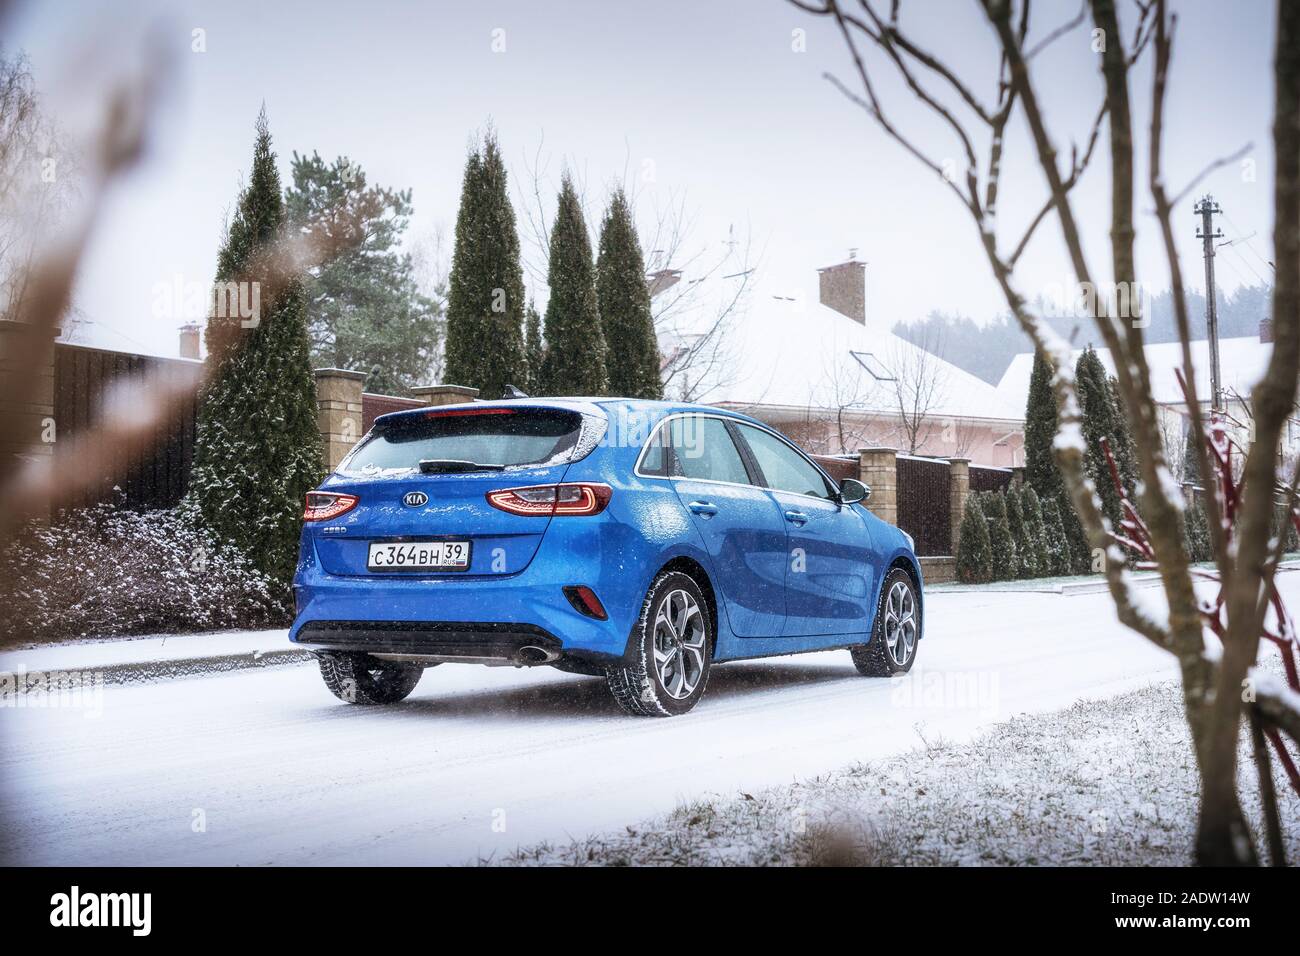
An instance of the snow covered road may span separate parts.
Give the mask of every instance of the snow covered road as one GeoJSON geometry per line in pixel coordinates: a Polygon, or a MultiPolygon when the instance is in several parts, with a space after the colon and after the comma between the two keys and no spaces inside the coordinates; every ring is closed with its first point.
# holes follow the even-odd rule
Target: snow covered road
{"type": "MultiPolygon", "coordinates": [[[[616,709],[601,680],[565,675],[548,668],[522,670],[446,665],[429,670],[410,700],[390,708],[354,708],[333,699],[310,664],[103,689],[102,715],[71,709],[0,708],[0,864],[349,864],[452,863],[499,855],[521,844],[617,829],[706,792],[730,793],[793,781],[944,738],[959,741],[1013,714],[1053,710],[1085,697],[1104,697],[1177,674],[1173,661],[1118,625],[1106,594],[935,593],[929,598],[926,633],[914,673],[899,681],[861,679],[844,651],[724,665],[714,671],[704,701],[688,716],[660,721],[625,717],[616,709]]],[[[1281,579],[1294,604],[1300,573],[1281,579]]]]}

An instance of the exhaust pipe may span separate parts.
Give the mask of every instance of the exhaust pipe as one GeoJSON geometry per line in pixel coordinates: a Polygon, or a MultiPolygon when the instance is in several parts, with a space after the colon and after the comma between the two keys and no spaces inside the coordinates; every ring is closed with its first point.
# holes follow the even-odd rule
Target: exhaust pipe
{"type": "Polygon", "coordinates": [[[532,666],[551,663],[560,657],[559,652],[536,646],[530,646],[521,647],[516,653],[514,661],[516,666],[532,666]]]}

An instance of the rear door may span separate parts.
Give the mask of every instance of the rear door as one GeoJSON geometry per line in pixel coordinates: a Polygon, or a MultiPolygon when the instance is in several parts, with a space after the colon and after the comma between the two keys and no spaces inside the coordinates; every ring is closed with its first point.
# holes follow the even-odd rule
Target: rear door
{"type": "Polygon", "coordinates": [[[790,555],[785,571],[786,619],[784,634],[790,636],[865,633],[871,626],[876,561],[866,522],[855,506],[839,504],[835,488],[816,465],[784,439],[764,429],[738,422],[735,426],[788,530],[790,555]]]}
{"type": "Polygon", "coordinates": [[[518,573],[528,566],[551,519],[549,515],[525,516],[507,513],[488,504],[487,493],[503,488],[560,483],[577,448],[590,446],[579,437],[596,426],[579,412],[561,408],[489,406],[481,410],[460,408],[399,415],[380,422],[322,487],[324,491],[357,495],[358,505],[337,519],[308,524],[323,570],[337,575],[497,575],[518,573]],[[444,567],[421,566],[435,556],[444,567]]]}
{"type": "Polygon", "coordinates": [[[726,422],[721,418],[693,414],[669,418],[655,438],[668,450],[661,457],[683,505],[688,509],[713,562],[713,579],[718,588],[733,632],[742,637],[773,637],[781,635],[785,616],[786,527],[779,508],[768,494],[751,483],[751,477],[726,422]]]}

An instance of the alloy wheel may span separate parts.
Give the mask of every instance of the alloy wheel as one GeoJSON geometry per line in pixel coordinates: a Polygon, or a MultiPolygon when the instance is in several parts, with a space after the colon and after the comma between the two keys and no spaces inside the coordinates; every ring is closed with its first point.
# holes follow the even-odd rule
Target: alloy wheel
{"type": "Polygon", "coordinates": [[[915,599],[910,588],[903,581],[896,581],[890,589],[886,603],[884,624],[886,645],[891,658],[896,666],[902,667],[906,665],[912,656],[916,639],[915,599]]]}
{"type": "Polygon", "coordinates": [[[677,700],[686,699],[694,692],[704,673],[706,645],[706,631],[703,614],[696,600],[685,590],[678,589],[669,593],[660,606],[654,622],[653,641],[654,662],[659,681],[667,693],[677,700]]]}

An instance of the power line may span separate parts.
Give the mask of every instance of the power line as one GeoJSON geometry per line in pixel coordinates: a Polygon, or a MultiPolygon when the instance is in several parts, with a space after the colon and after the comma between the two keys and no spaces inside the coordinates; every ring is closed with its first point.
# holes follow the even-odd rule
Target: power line
{"type": "Polygon", "coordinates": [[[1254,235],[1253,231],[1250,235],[1242,235],[1244,231],[1225,213],[1223,213],[1224,219],[1228,222],[1230,226],[1246,244],[1248,249],[1266,266],[1270,269],[1274,269],[1273,263],[1263,257],[1253,246],[1250,242],[1250,238],[1254,235]]]}
{"type": "Polygon", "coordinates": [[[1227,248],[1235,254],[1247,268],[1254,274],[1261,284],[1268,285],[1267,281],[1241,252],[1237,248],[1235,244],[1236,240],[1232,240],[1218,244],[1218,248],[1227,248]]]}

